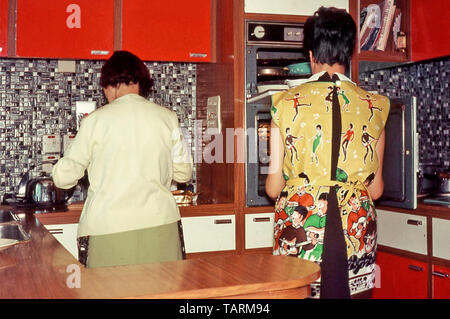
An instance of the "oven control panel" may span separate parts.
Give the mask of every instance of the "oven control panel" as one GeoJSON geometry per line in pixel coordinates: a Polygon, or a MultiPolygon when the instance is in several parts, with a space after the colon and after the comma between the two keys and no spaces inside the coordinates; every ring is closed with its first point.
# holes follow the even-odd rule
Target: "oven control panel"
{"type": "Polygon", "coordinates": [[[247,43],[258,43],[265,42],[269,43],[298,44],[296,45],[303,43],[304,35],[303,24],[274,23],[262,22],[247,22],[247,43]]]}

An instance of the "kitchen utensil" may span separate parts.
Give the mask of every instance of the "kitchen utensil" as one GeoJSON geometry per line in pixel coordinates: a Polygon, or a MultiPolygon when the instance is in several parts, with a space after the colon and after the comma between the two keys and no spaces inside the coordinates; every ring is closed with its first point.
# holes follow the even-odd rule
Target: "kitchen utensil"
{"type": "Polygon", "coordinates": [[[450,172],[442,172],[438,173],[438,186],[437,190],[438,194],[442,196],[446,196],[448,194],[450,197],[450,172]]]}
{"type": "Polygon", "coordinates": [[[288,74],[288,70],[284,67],[259,67],[257,71],[257,75],[260,76],[283,76],[288,74]]]}
{"type": "Polygon", "coordinates": [[[44,206],[65,205],[67,201],[73,194],[74,188],[67,190],[60,189],[56,187],[51,177],[46,172],[41,172],[39,177],[30,179],[31,171],[34,167],[33,165],[22,177],[19,185],[18,194],[5,194],[3,198],[3,203],[8,205],[23,206],[44,206]]]}
{"type": "Polygon", "coordinates": [[[311,70],[310,63],[308,62],[303,62],[301,63],[297,63],[291,64],[285,67],[285,71],[286,70],[290,73],[288,74],[304,75],[311,74],[311,70]]]}

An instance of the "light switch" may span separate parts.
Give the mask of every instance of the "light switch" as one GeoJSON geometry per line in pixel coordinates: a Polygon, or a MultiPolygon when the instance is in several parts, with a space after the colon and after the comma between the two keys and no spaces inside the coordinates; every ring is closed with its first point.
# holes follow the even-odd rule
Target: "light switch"
{"type": "Polygon", "coordinates": [[[221,105],[220,96],[212,96],[214,97],[209,97],[207,101],[207,129],[218,129],[219,133],[221,130],[221,105]]]}
{"type": "Polygon", "coordinates": [[[58,155],[61,151],[61,139],[59,135],[44,135],[42,139],[42,154],[54,153],[58,153],[58,155]]]}

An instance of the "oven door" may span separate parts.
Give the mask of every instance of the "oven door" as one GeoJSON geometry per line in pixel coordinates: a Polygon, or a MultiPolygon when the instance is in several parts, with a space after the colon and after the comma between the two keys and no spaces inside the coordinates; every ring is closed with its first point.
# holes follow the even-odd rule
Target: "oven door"
{"type": "Polygon", "coordinates": [[[270,124],[271,120],[270,111],[270,98],[259,103],[247,104],[246,115],[247,142],[246,183],[246,195],[247,206],[270,206],[275,204],[267,195],[265,191],[265,182],[268,170],[270,155],[270,124]]]}

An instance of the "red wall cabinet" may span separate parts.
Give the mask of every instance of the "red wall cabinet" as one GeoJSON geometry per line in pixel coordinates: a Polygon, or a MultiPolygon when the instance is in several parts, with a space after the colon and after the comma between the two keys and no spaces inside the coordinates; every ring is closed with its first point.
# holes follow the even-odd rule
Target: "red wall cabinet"
{"type": "Polygon", "coordinates": [[[434,0],[430,1],[418,0],[411,0],[411,60],[416,61],[438,57],[446,56],[450,54],[450,42],[448,39],[448,34],[450,27],[450,20],[448,17],[448,10],[449,0],[434,0]]]}
{"type": "Polygon", "coordinates": [[[17,0],[17,30],[16,55],[20,57],[70,58],[89,59],[105,59],[113,53],[114,26],[114,0],[35,0],[17,0]]]}
{"type": "Polygon", "coordinates": [[[8,0],[0,0],[0,56],[7,56],[7,52],[8,32],[8,0]]]}
{"type": "Polygon", "coordinates": [[[433,295],[433,299],[450,299],[450,268],[441,266],[433,265],[432,277],[433,295]]]}
{"type": "Polygon", "coordinates": [[[377,251],[377,266],[378,264],[377,279],[378,287],[374,289],[372,297],[376,299],[425,299],[428,297],[427,288],[427,263],[408,258],[402,257],[381,251],[377,251]]]}
{"type": "Polygon", "coordinates": [[[211,0],[198,0],[194,1],[176,0],[169,1],[163,0],[124,0],[123,5],[122,49],[131,51],[144,60],[159,61],[183,61],[212,62],[212,11],[211,0]]]}

